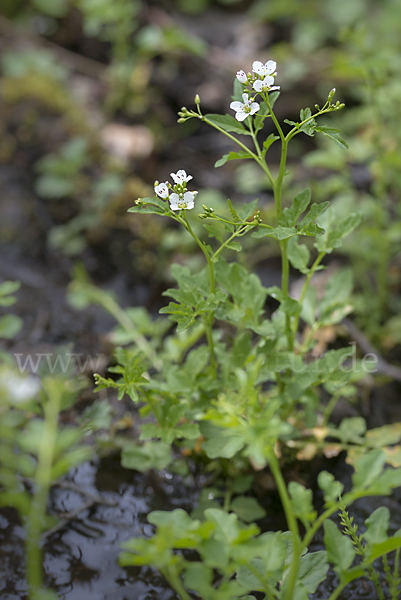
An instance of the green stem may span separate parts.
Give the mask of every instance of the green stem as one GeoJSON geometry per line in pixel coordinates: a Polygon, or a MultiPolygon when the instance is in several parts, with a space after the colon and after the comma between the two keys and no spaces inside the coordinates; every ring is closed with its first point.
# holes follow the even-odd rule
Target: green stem
{"type": "Polygon", "coordinates": [[[232,140],[250,155],[264,171],[266,174],[272,187],[274,187],[274,180],[269,169],[266,164],[258,155],[251,151],[248,147],[233,136],[229,133],[221,128],[210,121],[205,117],[201,119],[222,133],[232,140]]]}
{"type": "Polygon", "coordinates": [[[164,569],[160,569],[160,571],[167,581],[171,587],[178,595],[182,600],[191,600],[191,598],[188,593],[187,593],[175,568],[170,567],[172,566],[168,566],[164,569]]]}
{"type": "Polygon", "coordinates": [[[37,465],[34,482],[35,490],[32,500],[28,520],[26,545],[27,579],[30,599],[37,597],[42,586],[42,563],[41,534],[45,527],[46,505],[51,482],[51,473],[57,436],[57,426],[61,400],[61,394],[58,382],[54,380],[48,380],[48,398],[44,408],[44,419],[43,430],[38,451],[37,465]]]}
{"type": "Polygon", "coordinates": [[[208,252],[205,246],[199,239],[195,233],[190,225],[185,211],[184,210],[183,224],[194,239],[206,258],[209,269],[209,274],[210,294],[214,293],[215,289],[215,284],[214,265],[208,252]]]}
{"type": "Polygon", "coordinates": [[[346,582],[344,583],[340,583],[339,585],[334,592],[330,595],[329,600],[337,600],[337,599],[343,590],[348,584],[350,582],[346,582]]]}
{"type": "Polygon", "coordinates": [[[259,144],[257,140],[256,132],[255,132],[253,127],[252,118],[250,118],[248,123],[249,125],[249,129],[251,133],[252,137],[257,153],[258,157],[261,158],[261,152],[259,144]]]}
{"type": "MultiPolygon", "coordinates": [[[[320,252],[308,273],[307,273],[306,277],[301,293],[299,300],[301,306],[305,298],[306,293],[308,289],[311,278],[322,260],[326,253],[324,252],[320,252]]],[[[294,317],[293,331],[294,341],[295,341],[298,330],[300,316],[299,314],[294,317]]]]}
{"type": "Polygon", "coordinates": [[[298,523],[293,513],[290,500],[285,482],[280,469],[279,463],[272,447],[268,452],[268,463],[274,478],[281,501],[286,518],[288,527],[292,534],[293,550],[293,558],[288,579],[288,582],[285,596],[283,600],[292,600],[295,586],[298,574],[300,557],[301,555],[301,546],[298,523]]]}
{"type": "Polygon", "coordinates": [[[277,596],[277,592],[275,591],[274,590],[274,594],[267,583],[266,583],[261,575],[256,568],[254,568],[252,564],[248,562],[249,563],[245,563],[245,565],[254,576],[260,582],[263,587],[265,592],[268,599],[269,600],[274,600],[275,596],[277,596]]]}
{"type": "MultiPolygon", "coordinates": [[[[214,264],[204,244],[199,239],[194,232],[189,222],[185,210],[184,212],[183,223],[202,251],[207,261],[209,269],[209,276],[210,294],[215,293],[215,283],[214,264]]],[[[209,311],[203,318],[204,328],[205,326],[205,332],[209,348],[210,358],[210,364],[215,378],[217,374],[217,367],[215,358],[214,345],[212,331],[214,316],[213,311],[209,311]]]]}
{"type": "Polygon", "coordinates": [[[213,255],[212,260],[216,258],[225,247],[236,237],[242,235],[242,233],[246,231],[247,228],[251,226],[251,224],[241,227],[229,237],[220,247],[213,255]]]}

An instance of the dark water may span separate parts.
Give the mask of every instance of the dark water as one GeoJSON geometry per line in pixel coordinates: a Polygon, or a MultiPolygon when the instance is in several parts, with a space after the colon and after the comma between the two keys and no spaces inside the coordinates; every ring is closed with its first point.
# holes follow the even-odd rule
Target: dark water
{"type": "MultiPolygon", "coordinates": [[[[179,507],[189,511],[193,508],[197,495],[195,481],[191,475],[184,479],[164,471],[142,474],[121,468],[118,457],[110,457],[81,465],[70,474],[68,482],[87,492],[101,497],[107,504],[96,503],[81,512],[64,526],[46,539],[44,546],[44,566],[46,586],[53,588],[62,600],[178,600],[159,573],[148,567],[121,568],[118,563],[120,544],[134,536],[151,536],[152,528],[147,522],[146,515],[153,510],[171,510],[179,507]]],[[[24,577],[24,530],[18,520],[17,514],[11,509],[2,509],[0,515],[0,600],[26,600],[26,585],[24,577]]],[[[363,532],[363,522],[378,506],[387,505],[391,513],[391,533],[401,527],[401,512],[397,491],[393,498],[373,498],[360,500],[350,511],[363,532]]],[[[52,514],[63,514],[74,511],[89,499],[76,490],[56,487],[52,489],[50,506],[52,514]]],[[[340,600],[377,600],[377,595],[370,581],[363,579],[351,583],[340,596],[340,600]]],[[[261,523],[266,529],[282,527],[282,517],[278,503],[274,500],[270,505],[270,514],[261,523]]],[[[337,579],[335,573],[329,573],[327,580],[319,588],[313,599],[327,599],[336,587],[337,579]]],[[[322,539],[316,539],[312,551],[322,549],[322,539]]],[[[382,571],[382,566],[378,562],[377,569],[382,571]]]]}
{"type": "MultiPolygon", "coordinates": [[[[118,458],[109,458],[98,463],[85,463],[74,470],[69,480],[86,491],[101,496],[106,502],[114,502],[115,506],[96,504],[80,513],[62,529],[52,534],[45,542],[44,557],[45,583],[58,592],[60,598],[70,600],[176,600],[176,595],[168,589],[163,578],[151,568],[123,568],[118,565],[118,557],[121,543],[134,536],[151,535],[152,529],[145,518],[149,511],[160,509],[169,510],[180,507],[190,510],[195,496],[190,493],[182,481],[163,471],[148,476],[120,468],[118,458]]],[[[0,515],[0,600],[22,600],[26,598],[26,585],[24,579],[24,529],[18,522],[17,515],[11,509],[3,509],[0,515]]],[[[88,499],[75,490],[53,488],[51,500],[51,512],[58,513],[74,511],[88,499]]]]}

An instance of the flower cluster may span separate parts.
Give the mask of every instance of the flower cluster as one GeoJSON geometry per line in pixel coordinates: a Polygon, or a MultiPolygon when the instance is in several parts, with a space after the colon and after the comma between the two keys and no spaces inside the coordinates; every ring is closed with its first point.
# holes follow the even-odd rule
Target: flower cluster
{"type": "MultiPolygon", "coordinates": [[[[279,90],[280,86],[273,85],[277,74],[275,61],[269,60],[264,64],[259,61],[253,61],[253,73],[246,74],[243,70],[238,71],[236,75],[239,82],[247,86],[251,93],[267,93],[275,90],[279,90]]],[[[247,116],[255,114],[261,107],[252,97],[250,99],[248,93],[244,93],[243,98],[244,102],[234,101],[229,105],[236,113],[235,118],[239,121],[243,121],[247,116]]]]}
{"type": "Polygon", "coordinates": [[[180,170],[176,173],[171,173],[170,175],[174,182],[174,186],[167,182],[163,183],[155,182],[155,186],[154,188],[156,195],[163,199],[168,199],[170,204],[170,209],[175,211],[183,209],[190,209],[194,208],[194,202],[195,198],[198,193],[197,191],[191,192],[186,190],[186,183],[191,180],[192,176],[186,174],[185,170],[180,170]],[[172,188],[173,193],[169,194],[172,188]]]}

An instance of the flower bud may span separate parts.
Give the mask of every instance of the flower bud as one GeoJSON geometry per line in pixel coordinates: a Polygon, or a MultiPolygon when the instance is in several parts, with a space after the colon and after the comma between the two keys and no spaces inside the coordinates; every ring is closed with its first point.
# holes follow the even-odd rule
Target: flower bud
{"type": "Polygon", "coordinates": [[[236,73],[236,77],[239,82],[243,84],[247,83],[248,79],[248,77],[244,71],[242,70],[241,70],[236,73]]]}
{"type": "Polygon", "coordinates": [[[200,102],[200,97],[197,93],[194,100],[195,102],[195,104],[199,105],[201,101],[200,102]]]}
{"type": "Polygon", "coordinates": [[[179,118],[177,121],[178,123],[182,123],[186,122],[187,119],[183,118],[179,118]]]}

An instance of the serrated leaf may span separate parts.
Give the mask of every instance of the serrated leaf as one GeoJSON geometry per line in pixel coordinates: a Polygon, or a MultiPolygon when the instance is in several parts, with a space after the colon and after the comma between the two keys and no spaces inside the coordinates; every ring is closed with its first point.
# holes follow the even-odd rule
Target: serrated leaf
{"type": "Polygon", "coordinates": [[[311,196],[311,192],[310,188],[306,188],[299,193],[295,196],[294,201],[291,207],[284,209],[282,218],[279,220],[279,224],[285,227],[290,227],[294,226],[297,220],[300,216],[307,208],[310,202],[311,196]]]}
{"type": "Polygon", "coordinates": [[[299,244],[297,237],[293,237],[289,239],[287,248],[288,258],[292,266],[299,271],[305,275],[308,271],[308,265],[310,258],[310,252],[308,248],[305,244],[299,244]]]}
{"type": "Polygon", "coordinates": [[[327,557],[328,561],[334,564],[337,571],[343,574],[351,565],[355,556],[355,552],[351,540],[340,532],[340,531],[333,521],[327,519],[324,523],[324,541],[327,552],[327,557]]]}
{"type": "Polygon", "coordinates": [[[142,198],[139,203],[134,206],[130,208],[126,211],[132,213],[151,214],[165,214],[168,210],[168,201],[166,200],[164,201],[156,196],[151,198],[142,198]]]}
{"type": "Polygon", "coordinates": [[[354,488],[360,488],[364,489],[368,488],[381,473],[386,460],[384,452],[378,449],[370,452],[357,459],[355,462],[355,472],[352,477],[354,488]]]}
{"type": "Polygon", "coordinates": [[[338,129],[336,129],[324,126],[318,126],[314,131],[321,133],[327,137],[332,141],[338,146],[343,149],[348,149],[348,145],[341,137],[338,129]]]}
{"type": "Polygon", "coordinates": [[[217,168],[224,165],[227,162],[233,160],[244,159],[248,159],[253,158],[251,154],[246,152],[231,152],[228,154],[226,154],[220,159],[215,163],[214,167],[217,168]]]}
{"type": "Polygon", "coordinates": [[[298,230],[301,232],[307,228],[330,204],[327,200],[327,202],[323,202],[318,204],[317,203],[313,203],[310,209],[307,214],[298,225],[298,230]]]}
{"type": "Polygon", "coordinates": [[[318,552],[308,553],[300,559],[299,573],[298,577],[306,589],[309,594],[313,594],[316,591],[318,584],[325,580],[329,565],[327,559],[327,553],[324,551],[316,551],[318,552]]]}
{"type": "Polygon", "coordinates": [[[261,227],[252,233],[251,237],[256,238],[270,237],[274,239],[281,240],[288,239],[299,233],[295,227],[285,227],[280,226],[270,229],[261,227]]]}
{"type": "Polygon", "coordinates": [[[273,135],[275,134],[270,134],[265,140],[263,144],[262,157],[264,159],[267,151],[270,147],[276,140],[280,139],[279,136],[273,135]]]}
{"type": "Polygon", "coordinates": [[[243,135],[251,135],[251,133],[245,129],[245,127],[231,115],[207,114],[205,118],[225,131],[232,132],[243,135]]]}
{"type": "Polygon", "coordinates": [[[243,496],[238,496],[232,501],[230,506],[230,510],[234,511],[242,521],[249,523],[257,520],[263,518],[266,514],[265,510],[258,502],[255,498],[243,496]]]}
{"type": "Polygon", "coordinates": [[[326,471],[321,471],[318,476],[318,484],[320,488],[323,492],[325,501],[328,505],[336,503],[342,493],[344,487],[342,483],[335,480],[334,476],[330,473],[326,471]]]}
{"type": "Polygon", "coordinates": [[[255,199],[249,203],[243,205],[238,211],[238,216],[244,221],[245,221],[254,214],[257,208],[258,200],[257,198],[255,199]]]}
{"type": "Polygon", "coordinates": [[[363,536],[370,545],[384,543],[388,538],[387,531],[388,531],[390,520],[390,513],[388,507],[382,506],[374,511],[365,522],[367,529],[363,536]]]}
{"type": "Polygon", "coordinates": [[[18,315],[8,314],[0,317],[0,338],[11,339],[22,329],[23,325],[23,321],[18,315]]]}

